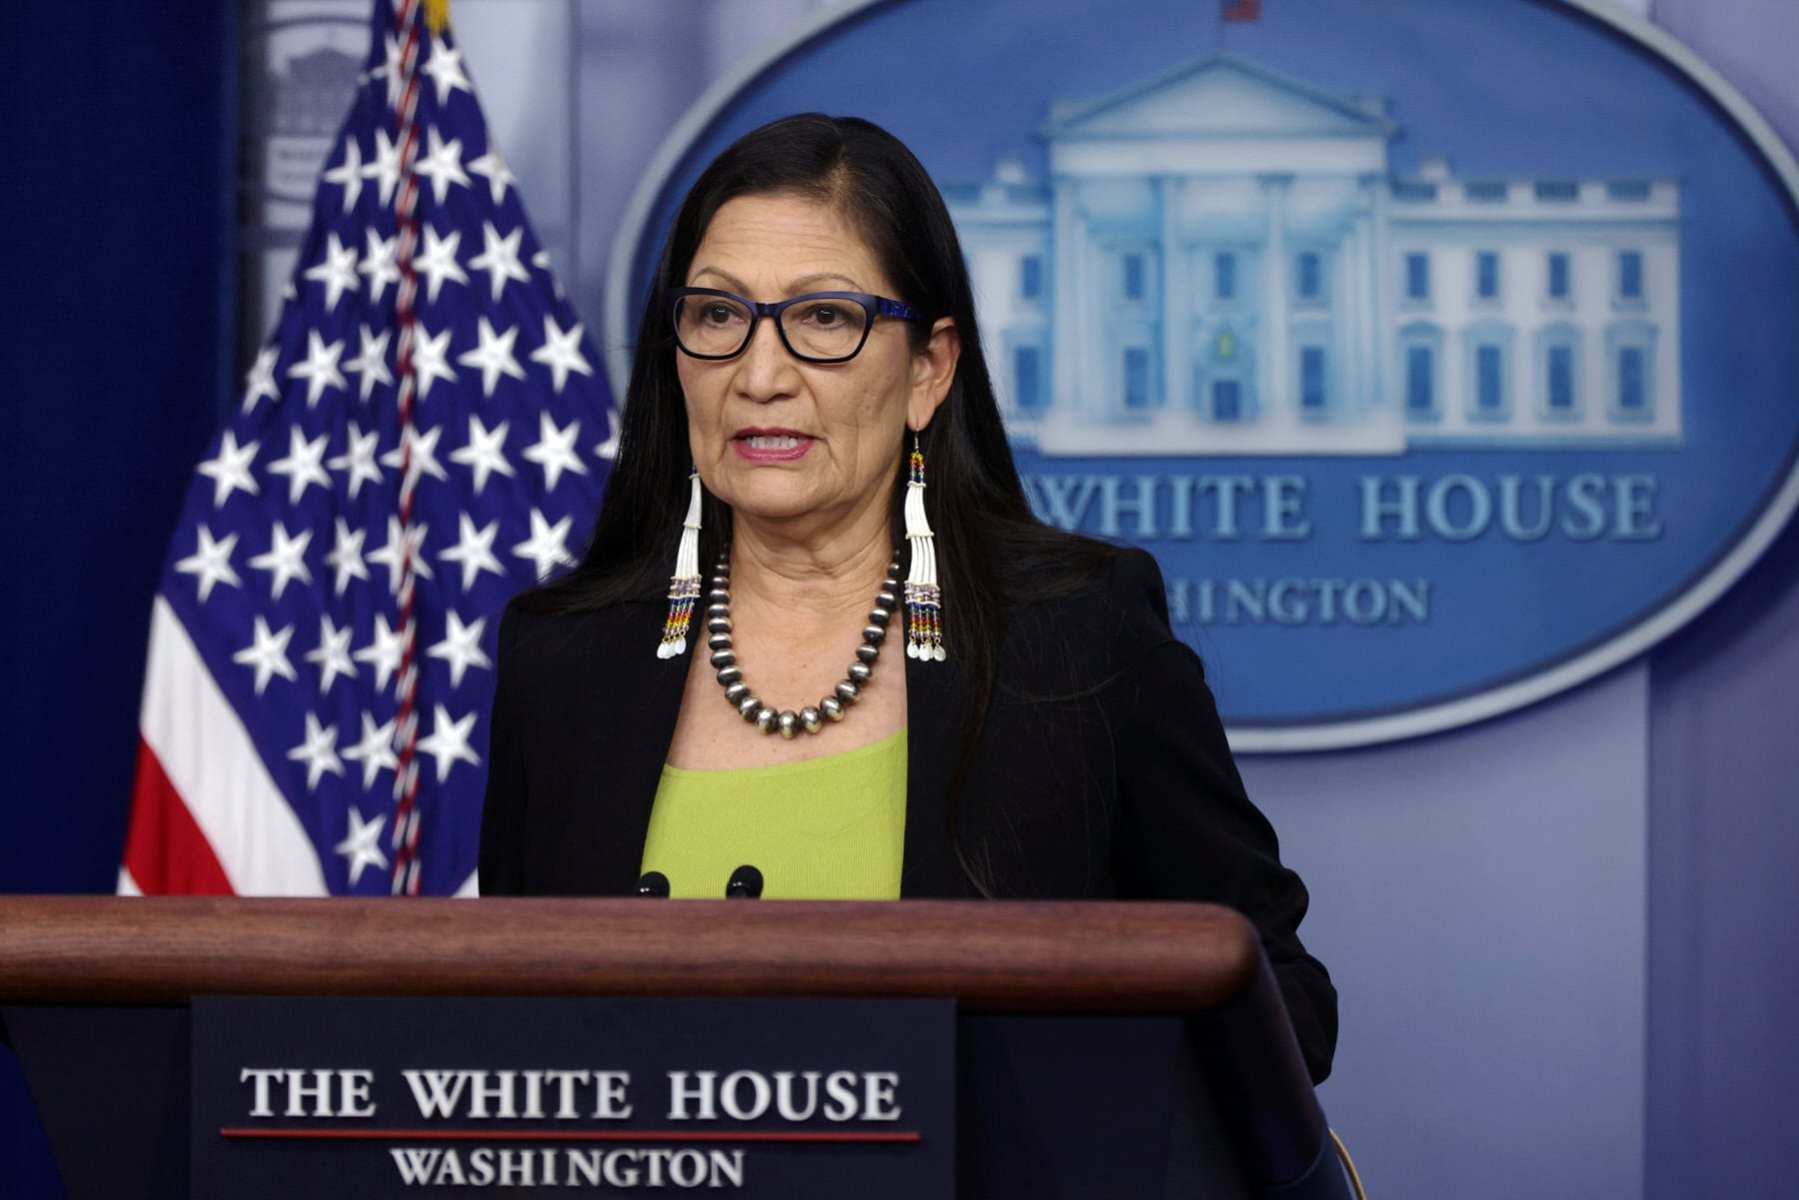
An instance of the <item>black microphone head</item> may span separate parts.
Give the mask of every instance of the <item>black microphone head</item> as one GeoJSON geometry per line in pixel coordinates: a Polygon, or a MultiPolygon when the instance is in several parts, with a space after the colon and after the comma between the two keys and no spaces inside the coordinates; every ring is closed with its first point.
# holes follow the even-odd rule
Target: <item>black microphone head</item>
{"type": "Polygon", "coordinates": [[[763,875],[755,866],[745,864],[736,869],[730,878],[725,893],[727,898],[760,898],[764,885],[763,875]]]}
{"type": "Polygon", "coordinates": [[[670,882],[663,873],[656,871],[648,871],[641,876],[637,885],[637,894],[644,897],[667,898],[670,894],[670,882]]]}

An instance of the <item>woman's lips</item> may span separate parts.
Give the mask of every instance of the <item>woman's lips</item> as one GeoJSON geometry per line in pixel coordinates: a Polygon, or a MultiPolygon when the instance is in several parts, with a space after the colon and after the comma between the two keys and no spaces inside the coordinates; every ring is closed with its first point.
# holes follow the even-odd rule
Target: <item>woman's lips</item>
{"type": "Polygon", "coordinates": [[[807,436],[791,433],[758,433],[739,434],[732,443],[740,457],[750,461],[767,462],[796,460],[804,456],[809,450],[815,439],[807,436]]]}

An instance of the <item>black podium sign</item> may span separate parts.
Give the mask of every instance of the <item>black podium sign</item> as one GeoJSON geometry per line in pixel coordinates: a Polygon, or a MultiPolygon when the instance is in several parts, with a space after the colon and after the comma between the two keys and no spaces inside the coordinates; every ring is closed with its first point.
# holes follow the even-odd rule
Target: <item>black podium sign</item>
{"type": "Polygon", "coordinates": [[[947,1000],[197,998],[193,1001],[191,1194],[196,1200],[253,1195],[269,1200],[323,1196],[394,1197],[465,1189],[731,1191],[751,1198],[854,1194],[861,1200],[954,1194],[955,1007],[947,1000]]]}

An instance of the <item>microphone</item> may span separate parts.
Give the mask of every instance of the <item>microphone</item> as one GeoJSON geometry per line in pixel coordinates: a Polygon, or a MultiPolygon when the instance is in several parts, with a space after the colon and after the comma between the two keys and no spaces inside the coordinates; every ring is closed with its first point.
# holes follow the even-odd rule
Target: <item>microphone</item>
{"type": "Polygon", "coordinates": [[[724,895],[729,899],[755,899],[761,896],[764,885],[763,875],[755,866],[745,864],[736,869],[731,876],[724,895]]]}
{"type": "Polygon", "coordinates": [[[641,897],[656,898],[668,898],[670,894],[670,882],[663,873],[656,871],[649,871],[640,876],[635,893],[641,897]]]}

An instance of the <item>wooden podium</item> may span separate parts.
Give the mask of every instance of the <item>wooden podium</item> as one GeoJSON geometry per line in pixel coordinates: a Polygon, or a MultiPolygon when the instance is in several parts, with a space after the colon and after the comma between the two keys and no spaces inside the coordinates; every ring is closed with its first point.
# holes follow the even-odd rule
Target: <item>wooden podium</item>
{"type": "Polygon", "coordinates": [[[0,897],[0,1017],[22,1064],[71,1197],[185,1196],[188,1141],[188,1002],[197,995],[330,996],[950,997],[957,1001],[956,1176],[962,1197],[1345,1197],[1349,1195],[1281,1000],[1251,925],[1231,910],[1198,904],[908,901],[895,903],[529,899],[435,900],[0,897]]]}

